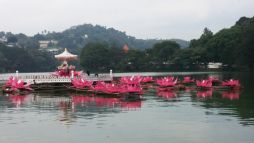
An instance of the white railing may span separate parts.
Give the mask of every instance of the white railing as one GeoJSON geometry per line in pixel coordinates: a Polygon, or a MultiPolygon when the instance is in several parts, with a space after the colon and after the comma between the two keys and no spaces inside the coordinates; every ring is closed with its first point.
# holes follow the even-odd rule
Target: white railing
{"type": "MultiPolygon", "coordinates": [[[[69,77],[63,77],[52,75],[52,73],[50,72],[46,72],[42,73],[16,73],[0,74],[0,82],[5,82],[11,76],[17,77],[20,79],[24,80],[25,82],[33,84],[34,83],[69,83],[71,82],[71,78],[69,77]]],[[[112,79],[112,78],[111,74],[97,74],[99,75],[92,74],[89,76],[85,75],[81,75],[87,80],[94,81],[111,81],[112,79]]]]}

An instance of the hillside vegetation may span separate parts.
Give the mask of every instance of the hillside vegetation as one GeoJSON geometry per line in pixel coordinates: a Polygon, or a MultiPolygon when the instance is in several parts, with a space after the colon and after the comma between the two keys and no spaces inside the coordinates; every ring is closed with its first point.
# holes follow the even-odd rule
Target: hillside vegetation
{"type": "Polygon", "coordinates": [[[7,43],[18,43],[13,47],[7,47],[6,44],[0,44],[0,72],[15,72],[18,68],[21,72],[30,71],[53,71],[58,63],[51,54],[45,51],[39,50],[38,40],[58,40],[57,46],[61,48],[67,47],[72,52],[79,55],[80,59],[76,65],[78,68],[81,65],[83,69],[98,72],[108,72],[110,68],[118,72],[145,71],[174,71],[197,70],[206,70],[208,62],[219,62],[223,64],[223,69],[229,70],[246,71],[252,71],[254,68],[254,18],[241,17],[232,27],[221,30],[215,34],[206,27],[200,38],[191,40],[190,43],[180,39],[166,40],[145,40],[126,35],[125,33],[117,30],[96,25],[86,24],[72,27],[62,32],[51,32],[45,31],[41,34],[37,34],[31,37],[21,34],[16,34],[0,32],[0,37],[4,36],[8,39],[7,43]],[[125,50],[122,49],[124,44],[128,45],[129,49],[125,50]]]}

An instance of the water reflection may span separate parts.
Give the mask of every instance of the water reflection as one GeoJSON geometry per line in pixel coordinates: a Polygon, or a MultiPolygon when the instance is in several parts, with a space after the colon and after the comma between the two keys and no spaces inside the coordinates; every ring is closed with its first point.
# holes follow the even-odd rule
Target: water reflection
{"type": "Polygon", "coordinates": [[[73,105],[72,107],[75,108],[78,106],[86,107],[91,106],[101,107],[114,108],[125,108],[130,109],[141,108],[142,102],[140,99],[135,99],[137,100],[131,101],[127,100],[127,98],[118,98],[110,97],[112,98],[104,97],[100,97],[93,95],[85,95],[87,96],[81,95],[71,95],[71,101],[73,105]]]}
{"type": "MultiPolygon", "coordinates": [[[[205,109],[204,113],[208,116],[220,118],[218,117],[223,116],[230,117],[236,119],[239,124],[246,126],[254,125],[254,93],[253,89],[254,83],[253,84],[254,79],[254,75],[245,74],[239,73],[225,73],[223,74],[213,75],[221,80],[226,80],[232,78],[239,79],[244,88],[240,90],[226,89],[218,87],[213,88],[205,90],[198,90],[194,87],[190,85],[185,88],[185,90],[166,90],[166,91],[155,89],[155,94],[159,97],[166,99],[175,99],[177,96],[177,100],[165,100],[168,102],[177,102],[181,103],[182,102],[184,106],[187,102],[191,102],[193,107],[200,109],[205,109]],[[185,96],[189,94],[193,96],[185,96]]],[[[197,79],[207,78],[211,75],[195,75],[196,80],[197,79]]],[[[168,108],[173,107],[171,106],[167,106],[168,108]]]]}
{"type": "MultiPolygon", "coordinates": [[[[172,109],[172,112],[178,112],[179,109],[184,111],[188,109],[190,112],[197,110],[205,113],[206,116],[211,117],[232,117],[239,123],[242,125],[254,125],[254,96],[253,85],[254,78],[249,76],[246,77],[241,74],[233,75],[230,72],[230,75],[224,74],[219,74],[217,77],[221,80],[233,77],[236,79],[240,79],[245,88],[241,90],[219,89],[198,90],[191,85],[186,87],[187,88],[179,90],[169,89],[163,89],[157,88],[157,86],[153,84],[147,84],[144,86],[145,92],[143,96],[145,100],[141,100],[139,96],[121,97],[123,98],[116,97],[100,96],[92,94],[61,93],[40,93],[25,95],[10,95],[6,94],[0,96],[0,113],[8,112],[18,108],[25,112],[51,113],[61,122],[70,124],[75,123],[82,119],[89,120],[119,115],[121,113],[125,113],[127,114],[133,111],[143,113],[141,108],[148,109],[152,108],[157,109],[157,108],[172,109]],[[162,104],[169,103],[174,103],[175,104],[168,104],[169,106],[161,106],[162,104]],[[170,106],[179,104],[179,106],[170,106]],[[160,102],[162,98],[164,102],[160,102]],[[191,106],[185,106],[189,104],[191,106]]],[[[202,75],[198,76],[196,75],[195,79],[206,78],[210,75],[202,75]]],[[[15,113],[9,113],[8,116],[15,116],[15,113]]],[[[0,117],[1,122],[5,117],[0,117]]],[[[180,115],[184,116],[185,112],[180,115]]]]}
{"type": "Polygon", "coordinates": [[[47,110],[47,108],[51,110],[51,109],[55,110],[59,109],[63,113],[58,116],[59,121],[67,123],[67,124],[75,122],[77,118],[90,119],[102,117],[106,117],[109,113],[119,113],[123,111],[136,109],[141,108],[142,104],[142,102],[139,98],[137,99],[132,97],[130,98],[124,97],[126,98],[107,97],[92,95],[74,94],[70,94],[67,96],[44,96],[34,95],[34,97],[32,102],[38,106],[38,107],[43,108],[47,110]]]}
{"type": "Polygon", "coordinates": [[[184,91],[190,93],[188,92],[196,91],[196,87],[192,86],[186,86],[184,91]]]}
{"type": "Polygon", "coordinates": [[[199,98],[211,98],[213,94],[213,89],[211,88],[212,89],[202,90],[197,91],[196,96],[199,98]]]}
{"type": "Polygon", "coordinates": [[[224,98],[232,100],[238,100],[240,96],[240,91],[223,91],[222,94],[222,98],[224,98]]]}
{"type": "Polygon", "coordinates": [[[155,92],[157,92],[157,96],[160,97],[164,98],[165,99],[171,99],[177,97],[177,93],[176,95],[175,91],[171,90],[165,90],[158,88],[157,87],[157,91],[155,92]]]}
{"type": "Polygon", "coordinates": [[[21,104],[23,104],[27,98],[29,96],[27,95],[14,95],[10,94],[9,96],[8,94],[8,98],[14,106],[18,108],[19,106],[20,108],[21,104]]]}

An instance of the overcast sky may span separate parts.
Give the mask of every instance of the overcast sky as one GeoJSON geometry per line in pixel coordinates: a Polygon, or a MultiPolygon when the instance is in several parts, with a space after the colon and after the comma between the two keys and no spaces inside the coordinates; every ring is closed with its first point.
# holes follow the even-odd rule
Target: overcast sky
{"type": "Polygon", "coordinates": [[[188,40],[199,37],[205,26],[215,32],[223,28],[227,28],[231,26],[242,16],[250,17],[254,16],[254,0],[0,0],[0,31],[6,31],[16,33],[23,33],[29,35],[35,34],[45,29],[51,31],[60,32],[72,26],[87,23],[96,24],[108,27],[112,27],[120,31],[124,31],[129,35],[144,39],[151,38],[160,38],[164,39],[179,38],[188,40]]]}

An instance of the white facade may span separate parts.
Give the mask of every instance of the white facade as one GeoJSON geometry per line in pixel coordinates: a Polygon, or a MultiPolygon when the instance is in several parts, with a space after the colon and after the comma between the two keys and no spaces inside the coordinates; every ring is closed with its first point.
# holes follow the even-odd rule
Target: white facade
{"type": "Polygon", "coordinates": [[[7,38],[4,36],[0,38],[0,43],[7,43],[7,38]]]}
{"type": "Polygon", "coordinates": [[[50,44],[56,45],[57,43],[58,45],[58,41],[54,40],[46,40],[42,41],[39,41],[40,48],[44,49],[49,47],[47,46],[50,44]]]}
{"type": "Polygon", "coordinates": [[[210,69],[218,69],[222,67],[222,63],[219,63],[209,62],[207,66],[209,70],[210,69]]]}
{"type": "Polygon", "coordinates": [[[59,50],[60,49],[54,48],[50,49],[45,50],[53,54],[57,54],[59,50]]]}

